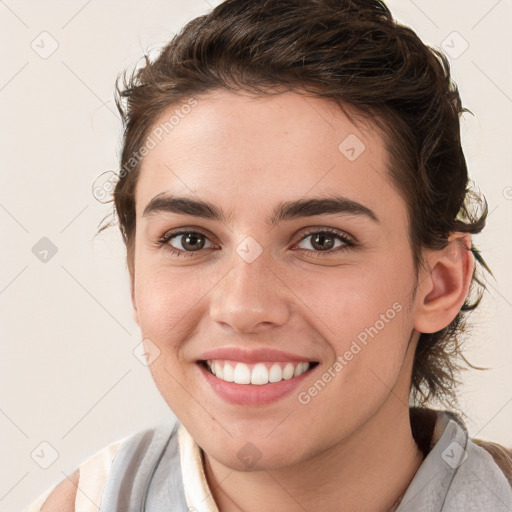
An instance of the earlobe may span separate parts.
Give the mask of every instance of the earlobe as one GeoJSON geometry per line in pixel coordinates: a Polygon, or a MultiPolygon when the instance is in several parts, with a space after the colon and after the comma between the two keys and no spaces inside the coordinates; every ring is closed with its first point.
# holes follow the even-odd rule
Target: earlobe
{"type": "Polygon", "coordinates": [[[444,249],[430,252],[426,258],[427,268],[419,280],[416,306],[415,323],[415,329],[422,333],[434,333],[449,325],[459,312],[468,294],[474,267],[474,257],[471,251],[471,234],[454,233],[449,239],[449,243],[444,249]]]}

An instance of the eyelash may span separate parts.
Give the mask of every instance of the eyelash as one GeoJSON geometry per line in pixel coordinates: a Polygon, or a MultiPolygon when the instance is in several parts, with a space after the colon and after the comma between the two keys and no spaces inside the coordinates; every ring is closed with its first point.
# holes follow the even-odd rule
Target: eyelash
{"type": "MultiPolygon", "coordinates": [[[[316,251],[305,249],[297,249],[305,252],[309,255],[315,257],[322,257],[321,254],[337,254],[355,248],[357,244],[355,243],[353,239],[344,233],[332,228],[324,228],[320,229],[316,228],[306,232],[302,238],[296,243],[298,244],[310,236],[316,234],[324,234],[326,233],[334,235],[339,240],[345,244],[337,248],[324,251],[316,251]]],[[[209,237],[201,231],[189,230],[181,230],[179,231],[167,233],[156,242],[158,246],[163,248],[171,254],[171,255],[179,257],[190,257],[209,249],[203,249],[196,251],[189,251],[179,250],[169,245],[169,241],[173,238],[182,235],[187,235],[191,234],[204,236],[205,238],[209,237]]]]}

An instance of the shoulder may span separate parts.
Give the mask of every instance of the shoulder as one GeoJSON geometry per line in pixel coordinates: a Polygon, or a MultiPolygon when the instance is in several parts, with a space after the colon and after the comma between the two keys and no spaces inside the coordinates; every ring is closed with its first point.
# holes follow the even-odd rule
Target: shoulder
{"type": "Polygon", "coordinates": [[[486,450],[492,457],[497,465],[503,473],[512,487],[512,449],[503,446],[497,443],[475,438],[471,440],[477,445],[486,450]]]}
{"type": "Polygon", "coordinates": [[[498,457],[505,455],[507,450],[494,443],[480,441],[476,442],[470,438],[461,452],[463,456],[456,465],[453,478],[444,504],[447,511],[479,512],[483,510],[491,510],[495,512],[508,511],[512,510],[512,489],[503,460],[498,457]]]}
{"type": "Polygon", "coordinates": [[[89,498],[100,497],[114,458],[121,447],[130,437],[129,436],[108,445],[97,452],[80,464],[74,473],[65,478],[55,486],[48,489],[29,505],[22,512],[45,512],[58,510],[64,512],[80,512],[84,498],[84,491],[89,498]],[[77,494],[78,487],[82,492],[77,494]]]}
{"type": "Polygon", "coordinates": [[[75,502],[80,473],[78,468],[74,473],[62,480],[59,484],[48,489],[40,495],[23,510],[23,512],[44,512],[58,510],[64,512],[75,512],[75,502]]]}
{"type": "MultiPolygon", "coordinates": [[[[161,424],[142,430],[137,431],[104,447],[83,462],[73,474],[63,480],[57,485],[47,490],[26,508],[22,512],[45,512],[57,510],[64,512],[79,512],[90,509],[90,502],[100,503],[105,490],[112,474],[123,470],[127,461],[138,460],[138,465],[151,464],[152,460],[165,448],[166,443],[171,435],[176,432],[180,422],[177,422],[173,425],[161,424]],[[114,458],[118,462],[117,469],[114,463],[114,458]],[[77,493],[78,487],[81,492],[77,493]]],[[[113,481],[116,475],[112,476],[113,481]]]]}
{"type": "Polygon", "coordinates": [[[42,512],[52,512],[56,510],[63,512],[75,512],[75,501],[76,497],[80,471],[78,468],[70,477],[66,478],[57,485],[44,502],[40,510],[42,512]]]}

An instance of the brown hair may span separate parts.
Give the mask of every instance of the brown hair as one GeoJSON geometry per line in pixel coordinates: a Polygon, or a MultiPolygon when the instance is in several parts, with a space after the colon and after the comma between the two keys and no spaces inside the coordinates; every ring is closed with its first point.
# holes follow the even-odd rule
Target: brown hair
{"type": "MultiPolygon", "coordinates": [[[[388,150],[390,178],[408,205],[409,235],[416,272],[422,264],[422,248],[440,249],[446,246],[449,234],[455,232],[477,234],[483,229],[488,211],[486,199],[470,189],[466,163],[461,145],[459,117],[464,111],[457,87],[451,79],[448,59],[440,52],[424,44],[413,30],[396,22],[383,2],[376,0],[227,0],[209,13],[191,20],[162,50],[153,63],[146,54],[144,66],[119,76],[116,85],[116,103],[124,123],[124,137],[120,163],[121,171],[114,193],[114,202],[127,252],[128,267],[133,275],[133,250],[135,234],[135,189],[140,168],[140,148],[146,143],[157,118],[171,105],[185,103],[195,96],[221,88],[259,95],[295,91],[332,100],[341,108],[346,106],[378,127],[388,150]]],[[[461,360],[475,369],[462,354],[462,334],[466,332],[465,315],[479,304],[485,288],[475,265],[470,292],[463,306],[451,323],[437,333],[421,333],[414,361],[411,396],[413,403],[425,404],[434,399],[452,405],[457,403],[455,392],[461,360]]],[[[476,248],[472,247],[477,263],[491,272],[476,248]]]]}

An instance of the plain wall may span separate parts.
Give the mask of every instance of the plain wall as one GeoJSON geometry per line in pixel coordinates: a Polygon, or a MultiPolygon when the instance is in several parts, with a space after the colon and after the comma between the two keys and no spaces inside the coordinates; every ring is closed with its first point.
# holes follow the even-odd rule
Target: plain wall
{"type": "MultiPolygon", "coordinates": [[[[2,347],[0,366],[0,428],[2,432],[0,458],[0,511],[19,511],[104,446],[147,426],[174,418],[152,381],[149,371],[132,353],[141,340],[131,314],[124,248],[116,227],[94,236],[99,223],[112,209],[96,200],[91,190],[98,175],[117,167],[122,127],[112,98],[116,74],[135,65],[146,50],[153,55],[190,19],[211,9],[215,4],[203,0],[107,1],[62,1],[8,0],[0,3],[0,34],[4,55],[0,69],[1,149],[0,225],[3,234],[0,267],[0,332],[2,347]],[[45,470],[30,455],[43,451],[48,462],[52,452],[43,442],[51,443],[59,457],[45,470]]],[[[395,0],[387,2],[398,21],[412,26],[427,44],[450,48],[454,81],[459,85],[464,104],[474,115],[463,115],[463,144],[471,175],[488,199],[490,215],[484,233],[474,238],[495,274],[479,311],[466,354],[472,363],[493,368],[488,372],[467,371],[460,395],[471,435],[512,445],[512,342],[512,275],[510,271],[512,208],[511,138],[512,82],[510,61],[512,4],[509,0],[395,0]]]]}

